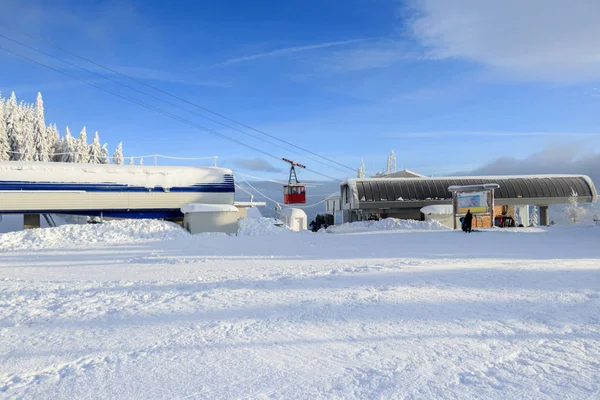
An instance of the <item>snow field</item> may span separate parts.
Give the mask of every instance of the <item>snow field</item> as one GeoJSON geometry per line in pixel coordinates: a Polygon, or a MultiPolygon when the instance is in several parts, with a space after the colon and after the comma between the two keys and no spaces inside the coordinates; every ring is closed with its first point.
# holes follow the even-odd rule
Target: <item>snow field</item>
{"type": "Polygon", "coordinates": [[[285,233],[290,233],[292,232],[287,226],[277,226],[273,224],[276,222],[280,222],[271,218],[259,217],[257,218],[253,217],[251,218],[240,218],[238,221],[238,236],[251,236],[274,235],[285,233]]]}
{"type": "Polygon", "coordinates": [[[437,221],[427,221],[405,220],[391,218],[387,218],[376,221],[363,221],[348,223],[329,227],[325,230],[329,233],[362,233],[376,231],[419,230],[450,230],[448,228],[437,221]]]}
{"type": "Polygon", "coordinates": [[[204,399],[366,399],[379,398],[594,399],[600,396],[600,261],[600,228],[587,227],[570,229],[494,230],[470,235],[445,230],[324,235],[304,234],[186,237],[175,240],[128,240],[117,246],[97,242],[84,247],[18,249],[0,252],[0,398],[204,399]]]}

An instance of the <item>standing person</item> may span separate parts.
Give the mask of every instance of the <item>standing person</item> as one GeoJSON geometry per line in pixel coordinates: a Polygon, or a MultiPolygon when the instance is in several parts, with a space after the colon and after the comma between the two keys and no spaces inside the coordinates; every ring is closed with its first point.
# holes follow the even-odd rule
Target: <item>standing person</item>
{"type": "Polygon", "coordinates": [[[470,210],[470,208],[467,213],[464,218],[465,218],[464,223],[465,221],[465,232],[466,232],[470,233],[472,230],[472,226],[473,216],[470,210]]]}

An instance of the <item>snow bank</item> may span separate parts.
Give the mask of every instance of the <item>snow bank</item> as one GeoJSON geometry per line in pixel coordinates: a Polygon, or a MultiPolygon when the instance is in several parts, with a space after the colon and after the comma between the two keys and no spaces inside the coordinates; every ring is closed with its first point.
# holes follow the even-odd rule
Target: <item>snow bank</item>
{"type": "Polygon", "coordinates": [[[437,221],[427,221],[405,220],[391,218],[387,218],[377,221],[359,221],[335,226],[331,226],[326,229],[326,233],[348,233],[374,231],[414,230],[451,230],[437,221]]]}
{"type": "Polygon", "coordinates": [[[291,232],[290,229],[284,226],[276,226],[275,224],[276,220],[269,218],[240,218],[238,221],[238,236],[249,236],[272,235],[276,235],[288,232],[291,232]]]}
{"type": "Polygon", "coordinates": [[[54,228],[36,229],[0,234],[0,251],[43,248],[43,249],[77,247],[83,247],[92,243],[123,244],[145,241],[177,239],[189,237],[189,233],[177,225],[166,221],[150,220],[116,220],[99,224],[87,225],[65,225],[54,228]]]}
{"type": "Polygon", "coordinates": [[[263,216],[260,210],[256,207],[248,207],[246,211],[248,219],[249,218],[262,218],[263,216]]]}

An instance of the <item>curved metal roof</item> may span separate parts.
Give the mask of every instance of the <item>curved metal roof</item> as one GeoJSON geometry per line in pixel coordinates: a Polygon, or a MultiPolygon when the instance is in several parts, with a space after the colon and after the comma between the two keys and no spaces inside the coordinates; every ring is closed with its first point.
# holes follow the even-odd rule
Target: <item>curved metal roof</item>
{"type": "Polygon", "coordinates": [[[577,192],[581,202],[595,202],[597,198],[597,193],[593,183],[589,177],[585,176],[561,175],[543,175],[541,176],[510,176],[422,178],[392,178],[370,179],[353,179],[348,182],[356,188],[355,195],[359,202],[430,202],[451,200],[452,196],[448,189],[451,186],[457,186],[478,185],[494,183],[499,185],[499,189],[495,189],[495,197],[501,204],[555,204],[566,203],[573,190],[577,192]]]}

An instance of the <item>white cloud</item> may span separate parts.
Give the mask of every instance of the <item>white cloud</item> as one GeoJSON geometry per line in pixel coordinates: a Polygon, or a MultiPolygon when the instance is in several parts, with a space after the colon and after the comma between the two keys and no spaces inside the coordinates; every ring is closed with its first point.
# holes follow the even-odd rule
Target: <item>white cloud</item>
{"type": "Polygon", "coordinates": [[[417,15],[411,23],[412,32],[416,39],[427,48],[431,57],[443,59],[448,58],[467,59],[506,72],[533,79],[549,79],[557,81],[582,81],[600,78],[600,22],[600,1],[544,0],[503,0],[499,1],[471,0],[414,0],[417,15]]]}
{"type": "Polygon", "coordinates": [[[332,72],[346,72],[367,70],[371,69],[388,67],[401,60],[416,57],[405,50],[404,44],[396,41],[386,40],[372,40],[368,41],[364,41],[361,45],[346,49],[336,50],[328,54],[316,58],[316,67],[319,71],[332,72]]]}
{"type": "Polygon", "coordinates": [[[595,182],[600,183],[600,153],[587,152],[582,144],[565,145],[548,147],[537,153],[531,155],[525,158],[506,157],[497,159],[479,168],[464,174],[485,175],[503,175],[526,174],[584,174],[590,176],[595,182]]]}
{"type": "Polygon", "coordinates": [[[268,57],[287,55],[295,53],[327,48],[338,46],[342,46],[355,43],[360,41],[363,39],[353,39],[355,40],[338,41],[316,44],[284,48],[267,52],[258,53],[246,56],[229,59],[218,64],[219,65],[226,65],[250,61],[268,57]]]}

